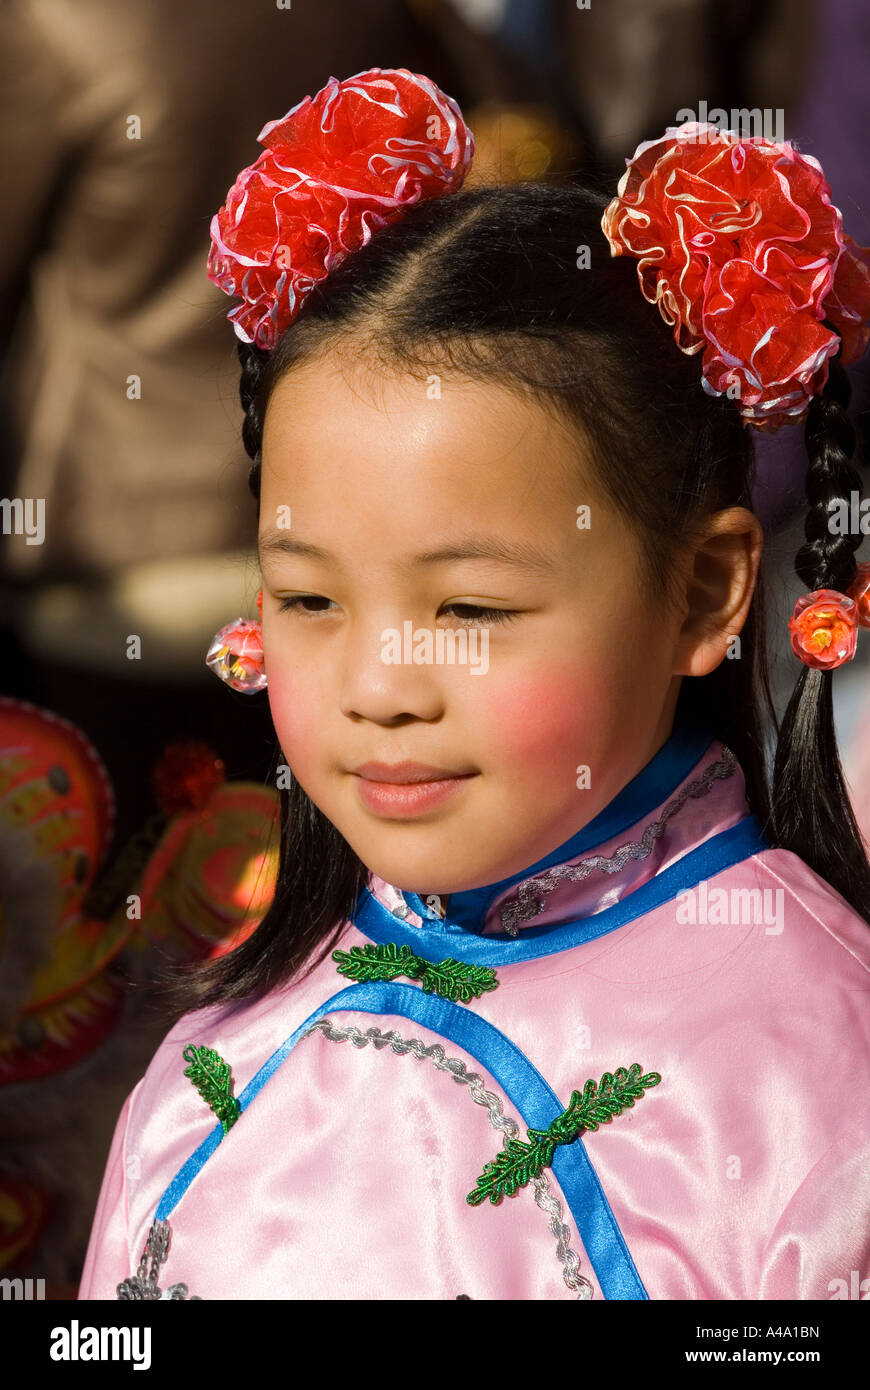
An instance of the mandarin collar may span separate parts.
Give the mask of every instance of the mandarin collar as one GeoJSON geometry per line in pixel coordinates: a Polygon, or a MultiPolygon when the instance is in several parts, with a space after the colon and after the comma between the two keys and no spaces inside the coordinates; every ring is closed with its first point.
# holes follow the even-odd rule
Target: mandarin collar
{"type": "MultiPolygon", "coordinates": [[[[394,887],[372,872],[353,916],[363,933],[379,937],[385,921],[401,931],[402,940],[418,939],[421,945],[464,950],[469,938],[492,938],[511,943],[604,913],[626,920],[636,914],[617,910],[620,903],[708,840],[742,823],[756,840],[759,831],[746,803],[744,774],[732,753],[700,722],[682,720],[656,754],[593,820],[548,854],[514,874],[490,884],[449,894],[446,916],[441,914],[434,899],[394,887]]],[[[643,892],[637,902],[638,912],[650,894],[643,892]]]]}

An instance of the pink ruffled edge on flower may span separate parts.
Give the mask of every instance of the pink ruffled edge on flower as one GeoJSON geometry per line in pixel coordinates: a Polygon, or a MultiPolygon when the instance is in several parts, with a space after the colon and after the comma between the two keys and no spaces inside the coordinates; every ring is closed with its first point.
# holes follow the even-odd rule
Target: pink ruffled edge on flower
{"type": "MultiPolygon", "coordinates": [[[[722,396],[736,381],[740,386],[740,411],[746,421],[759,429],[774,429],[804,416],[811,397],[825,388],[829,359],[840,348],[840,336],[821,328],[812,351],[782,379],[764,379],[753,361],[770,337],[771,329],[760,335],[748,360],[729,352],[718,337],[712,320],[728,311],[727,301],[711,314],[706,308],[715,288],[721,292],[723,274],[739,262],[782,298],[784,314],[811,314],[815,325],[827,317],[843,332],[842,361],[855,361],[867,347],[870,310],[870,248],[861,248],[843,231],[841,211],[831,202],[831,191],[818,160],[798,152],[793,145],[723,131],[709,123],[691,122],[668,128],[664,136],[640,143],[619,182],[617,195],[606,208],[601,224],[613,255],[628,254],[638,257],[638,279],[644,298],[657,305],[664,320],[674,328],[677,344],[687,355],[703,351],[702,386],[709,395],[722,396]],[[761,274],[753,261],[729,259],[721,268],[708,257],[702,295],[695,301],[685,288],[686,279],[697,267],[687,239],[678,234],[668,245],[633,245],[627,229],[633,225],[642,233],[653,221],[643,205],[649,183],[662,176],[661,161],[671,159],[678,172],[680,144],[702,144],[721,148],[718,158],[731,148],[733,159],[745,160],[747,147],[768,149],[790,164],[800,161],[818,175],[815,194],[832,215],[830,231],[837,252],[833,258],[822,256],[801,270],[818,269],[809,298],[797,306],[775,281],[761,274]],[[657,265],[664,260],[681,260],[674,252],[678,244],[682,250],[682,267],[676,279],[663,277],[657,265]],[[852,297],[861,304],[849,303],[837,289],[837,279],[845,284],[848,274],[852,277],[852,297]]],[[[764,213],[759,203],[743,218],[731,193],[719,189],[728,219],[717,230],[731,242],[758,224],[764,213]]],[[[783,192],[808,231],[813,227],[808,213],[793,199],[787,179],[773,167],[783,192]]],[[[775,236],[768,239],[771,249],[787,255],[785,248],[795,237],[775,236]]],[[[682,219],[675,211],[673,220],[683,233],[682,219]]],[[[707,246],[715,242],[715,233],[708,232],[707,246]]],[[[662,222],[669,224],[669,215],[662,211],[662,222]]],[[[756,249],[756,261],[766,244],[756,249]]]]}
{"type": "Polygon", "coordinates": [[[240,341],[271,350],[286,327],[294,320],[312,289],[353,251],[368,243],[374,231],[395,221],[409,205],[460,188],[474,154],[474,135],[465,125],[459,105],[426,77],[406,70],[373,68],[340,82],[333,76],[314,97],[306,97],[279,119],[265,124],[258,138],[265,148],[255,163],[241,171],[228,193],[226,203],[211,219],[207,277],[226,293],[240,296],[243,301],[227,314],[240,341]],[[344,96],[371,102],[376,124],[391,116],[404,119],[405,128],[425,134],[402,135],[402,126],[386,135],[373,127],[370,140],[358,111],[339,134],[344,96]],[[259,217],[251,255],[238,243],[246,214],[259,217]],[[433,115],[446,125],[446,141],[427,138],[426,128],[433,115]],[[304,270],[292,264],[294,248],[311,268],[304,270]],[[275,266],[281,250],[292,254],[287,267],[275,266]],[[300,215],[293,219],[293,195],[298,195],[300,215]],[[319,222],[308,215],[314,208],[325,214],[319,222]],[[338,158],[330,168],[330,139],[338,158]],[[271,227],[264,214],[271,197],[271,227]],[[318,256],[311,244],[322,238],[318,256]],[[266,188],[267,198],[250,197],[266,188]],[[364,164],[357,158],[368,150],[364,164]],[[257,205],[249,214],[249,201],[257,205]]]}

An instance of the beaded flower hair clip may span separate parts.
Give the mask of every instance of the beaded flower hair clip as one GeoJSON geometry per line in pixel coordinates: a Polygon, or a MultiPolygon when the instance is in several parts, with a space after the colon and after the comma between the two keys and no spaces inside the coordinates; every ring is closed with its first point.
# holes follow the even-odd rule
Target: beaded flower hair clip
{"type": "MultiPolygon", "coordinates": [[[[702,389],[734,399],[746,424],[767,432],[802,419],[827,384],[831,357],[846,365],[862,356],[870,336],[870,252],[848,237],[819,163],[788,144],[722,131],[713,124],[688,123],[638,147],[601,222],[613,255],[635,256],[642,294],[661,311],[683,353],[702,353],[702,389]]],[[[299,313],[313,289],[378,229],[399,220],[409,206],[459,190],[471,163],[475,142],[457,104],[426,77],[401,69],[374,69],[340,82],[334,79],[259,132],[264,152],[239,174],[212,223],[207,276],[223,291],[242,300],[228,315],[239,342],[269,352],[299,313]]],[[[870,627],[870,565],[862,564],[848,592],[820,588],[799,598],[789,625],[793,650],[808,666],[830,670],[854,656],[858,625],[870,627]]],[[[266,684],[258,622],[239,619],[216,634],[208,664],[235,688],[252,692],[266,684]]]]}

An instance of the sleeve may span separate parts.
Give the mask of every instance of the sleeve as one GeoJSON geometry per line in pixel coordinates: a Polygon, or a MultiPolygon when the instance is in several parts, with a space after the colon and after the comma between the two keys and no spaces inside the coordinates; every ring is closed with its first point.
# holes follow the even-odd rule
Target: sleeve
{"type": "Polygon", "coordinates": [[[759,1299],[817,1300],[870,1299],[870,1132],[870,1110],[864,1110],[819,1158],[789,1200],[764,1251],[759,1299]]]}
{"type": "Polygon", "coordinates": [[[94,1216],[78,1294],[80,1300],[116,1299],[117,1285],[131,1274],[128,1234],[126,1138],[133,1102],[141,1084],[141,1080],[129,1094],[121,1110],[115,1127],[94,1216]]]}

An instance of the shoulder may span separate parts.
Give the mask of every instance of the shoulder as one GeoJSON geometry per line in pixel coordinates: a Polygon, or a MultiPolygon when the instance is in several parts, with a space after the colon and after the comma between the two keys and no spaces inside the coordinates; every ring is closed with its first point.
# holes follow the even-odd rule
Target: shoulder
{"type": "Polygon", "coordinates": [[[799,856],[783,848],[760,851],[747,862],[756,886],[767,893],[767,901],[778,914],[775,924],[788,939],[785,945],[819,961],[850,979],[859,987],[870,988],[870,925],[835,888],[822,878],[799,856]]]}
{"type": "Polygon", "coordinates": [[[804,1094],[836,1095],[845,1111],[857,1076],[870,1077],[870,926],[835,889],[794,853],[779,848],[759,851],[726,877],[728,889],[744,894],[739,903],[731,896],[731,931],[724,932],[721,982],[734,1000],[735,1027],[744,1027],[753,1047],[768,1061],[776,1055],[787,1070],[797,1066],[790,1082],[804,1094]],[[753,916],[743,916],[751,899],[753,916]]]}
{"type": "Polygon", "coordinates": [[[190,1063],[184,1054],[188,1048],[209,1048],[230,1064],[233,1093],[238,1096],[253,1076],[320,1004],[347,983],[339,978],[329,952],[326,957],[300,978],[278,986],[260,997],[228,1002],[185,1013],[173,1024],[157,1048],[135,1092],[131,1093],[130,1130],[140,1132],[171,1109],[174,1115],[201,1132],[202,1139],[215,1126],[215,1116],[203,1102],[190,1078],[184,1074],[190,1063]]]}
{"type": "MultiPolygon", "coordinates": [[[[691,889],[677,905],[675,919],[668,914],[669,933],[660,944],[682,979],[692,970],[698,983],[694,995],[683,1000],[695,1027],[701,1026],[705,1011],[726,1009],[720,1025],[744,1066],[768,1066],[776,1056],[800,1090],[823,1092],[842,1087],[844,1094],[858,1072],[870,1074],[870,926],[832,886],[794,853],[778,848],[764,848],[691,889]]],[[[652,970],[657,933],[652,931],[645,960],[652,970]]]]}

